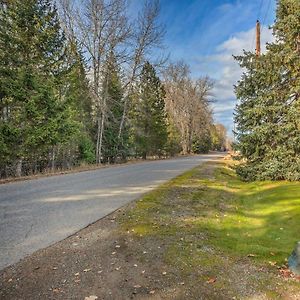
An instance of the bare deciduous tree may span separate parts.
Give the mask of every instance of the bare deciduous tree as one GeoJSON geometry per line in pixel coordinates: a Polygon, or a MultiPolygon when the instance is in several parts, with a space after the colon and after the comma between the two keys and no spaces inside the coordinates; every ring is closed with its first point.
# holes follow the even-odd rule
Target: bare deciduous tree
{"type": "Polygon", "coordinates": [[[143,9],[139,14],[137,19],[132,25],[131,46],[132,52],[129,57],[128,79],[125,85],[126,92],[125,97],[123,115],[120,123],[119,132],[119,138],[120,138],[126,119],[128,111],[128,103],[133,92],[136,79],[142,66],[147,59],[147,55],[151,55],[151,52],[154,48],[161,47],[163,38],[165,33],[164,27],[158,23],[159,9],[159,0],[151,1],[147,0],[144,4],[143,9]]]}
{"type": "Polygon", "coordinates": [[[83,50],[87,59],[89,67],[89,74],[91,85],[91,91],[94,101],[94,114],[97,125],[96,154],[96,161],[100,164],[102,153],[102,148],[105,125],[109,111],[107,103],[107,94],[103,86],[103,82],[107,69],[107,61],[111,53],[114,52],[116,58],[123,55],[125,43],[128,41],[130,30],[126,13],[127,0],[82,0],[78,6],[74,5],[71,0],[60,0],[63,21],[67,33],[76,39],[77,43],[83,50]]]}
{"type": "MultiPolygon", "coordinates": [[[[107,104],[107,94],[105,91],[106,84],[102,85],[102,81],[105,76],[107,60],[112,52],[120,65],[120,69],[124,71],[123,89],[124,91],[123,108],[123,112],[119,127],[118,139],[120,140],[123,132],[124,126],[128,116],[128,110],[131,97],[134,91],[135,84],[143,63],[148,59],[154,49],[161,46],[164,33],[164,27],[158,22],[159,10],[159,0],[150,1],[146,0],[142,10],[138,15],[137,19],[129,24],[127,10],[128,4],[126,0],[82,0],[77,5],[71,0],[58,0],[61,14],[66,34],[77,41],[77,45],[82,48],[88,60],[90,69],[89,73],[91,84],[91,92],[93,96],[95,105],[95,120],[97,124],[96,158],[98,164],[101,159],[103,136],[106,120],[109,113],[109,108],[107,104]]],[[[165,61],[162,57],[161,61],[165,61]]]]}
{"type": "Polygon", "coordinates": [[[207,77],[201,78],[195,81],[190,78],[190,73],[189,68],[184,62],[177,62],[179,63],[169,65],[164,73],[164,77],[166,93],[166,106],[167,112],[180,134],[183,152],[185,154],[191,152],[193,140],[196,137],[201,137],[202,133],[209,127],[212,122],[212,113],[210,109],[209,100],[210,92],[212,88],[212,81],[207,77]]]}

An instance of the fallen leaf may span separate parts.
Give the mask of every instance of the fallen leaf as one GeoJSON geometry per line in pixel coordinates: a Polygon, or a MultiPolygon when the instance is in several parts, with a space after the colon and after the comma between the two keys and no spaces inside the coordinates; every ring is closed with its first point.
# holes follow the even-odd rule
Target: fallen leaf
{"type": "Polygon", "coordinates": [[[258,255],[254,254],[248,254],[247,257],[256,257],[258,255]]]}
{"type": "Polygon", "coordinates": [[[90,269],[89,267],[88,269],[84,269],[83,272],[88,272],[92,270],[90,269]]]}
{"type": "Polygon", "coordinates": [[[216,282],[216,278],[211,278],[205,282],[207,282],[207,283],[211,284],[216,282]]]}
{"type": "Polygon", "coordinates": [[[278,263],[275,261],[269,261],[269,264],[273,266],[274,266],[278,263]]]}
{"type": "Polygon", "coordinates": [[[150,294],[154,294],[155,292],[156,291],[152,290],[148,293],[150,294]]]}
{"type": "Polygon", "coordinates": [[[100,274],[104,271],[102,270],[101,270],[96,273],[100,274]]]}
{"type": "Polygon", "coordinates": [[[280,273],[282,276],[288,278],[286,277],[291,277],[292,276],[292,272],[288,269],[280,269],[280,271],[279,269],[280,273]]]}
{"type": "Polygon", "coordinates": [[[270,251],[270,255],[275,256],[275,253],[271,252],[270,251]]]}
{"type": "Polygon", "coordinates": [[[81,274],[78,272],[73,275],[78,276],[81,274]]]}
{"type": "Polygon", "coordinates": [[[145,270],[144,270],[140,273],[144,274],[145,272],[145,270]]]}
{"type": "Polygon", "coordinates": [[[163,275],[166,275],[168,273],[166,272],[162,272],[163,275]]]}
{"type": "Polygon", "coordinates": [[[113,255],[114,255],[117,253],[115,252],[110,253],[113,255]]]}
{"type": "Polygon", "coordinates": [[[60,290],[56,288],[52,290],[54,293],[58,293],[59,291],[60,290]]]}
{"type": "Polygon", "coordinates": [[[134,264],[134,267],[137,267],[137,264],[134,264]]]}
{"type": "Polygon", "coordinates": [[[120,245],[116,245],[115,248],[120,248],[120,245]]]}
{"type": "Polygon", "coordinates": [[[141,286],[139,285],[134,285],[134,288],[141,288],[141,286]]]}
{"type": "Polygon", "coordinates": [[[119,271],[121,267],[117,267],[115,270],[119,271]]]}
{"type": "Polygon", "coordinates": [[[12,282],[13,280],[11,277],[8,281],[8,282],[12,282]]]}
{"type": "Polygon", "coordinates": [[[86,296],[84,300],[94,300],[98,299],[98,297],[93,295],[87,297],[86,296]]]}

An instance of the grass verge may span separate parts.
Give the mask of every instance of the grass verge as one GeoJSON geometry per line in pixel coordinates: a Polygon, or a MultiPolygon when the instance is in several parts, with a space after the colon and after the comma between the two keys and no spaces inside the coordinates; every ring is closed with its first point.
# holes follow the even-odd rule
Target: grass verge
{"type": "Polygon", "coordinates": [[[297,280],[284,278],[280,274],[279,269],[285,268],[286,261],[299,237],[300,228],[299,224],[300,210],[300,183],[282,182],[260,182],[246,183],[239,180],[226,162],[221,163],[211,162],[187,172],[143,197],[127,215],[121,219],[121,229],[128,232],[141,243],[151,245],[157,243],[163,244],[164,251],[161,258],[173,275],[181,278],[183,283],[188,283],[185,297],[196,298],[201,296],[211,298],[222,296],[221,298],[274,299],[292,298],[299,299],[300,284],[297,280]]]}

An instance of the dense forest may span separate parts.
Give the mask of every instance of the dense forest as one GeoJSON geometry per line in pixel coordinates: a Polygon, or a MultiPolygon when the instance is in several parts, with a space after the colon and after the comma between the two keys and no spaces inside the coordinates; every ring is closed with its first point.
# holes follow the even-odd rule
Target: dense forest
{"type": "Polygon", "coordinates": [[[239,152],[242,162],[237,169],[238,174],[245,180],[262,180],[266,179],[277,180],[300,180],[300,0],[280,0],[277,5],[276,21],[273,27],[274,42],[267,45],[267,52],[261,55],[257,55],[251,52],[247,52],[236,58],[245,72],[236,87],[236,94],[239,101],[236,111],[235,119],[237,126],[236,135],[237,139],[236,148],[239,152]]]}
{"type": "Polygon", "coordinates": [[[162,52],[165,29],[159,22],[159,1],[146,1],[134,20],[128,12],[128,3],[124,0],[84,0],[80,1],[64,0],[55,1],[45,0],[1,0],[0,12],[0,177],[19,176],[60,169],[65,169],[84,164],[116,163],[125,161],[130,158],[146,158],[150,156],[163,157],[184,154],[206,152],[212,149],[224,149],[226,132],[224,126],[214,124],[211,105],[213,81],[206,77],[195,79],[191,77],[189,66],[182,62],[171,62],[165,57],[158,54],[162,52]]]}

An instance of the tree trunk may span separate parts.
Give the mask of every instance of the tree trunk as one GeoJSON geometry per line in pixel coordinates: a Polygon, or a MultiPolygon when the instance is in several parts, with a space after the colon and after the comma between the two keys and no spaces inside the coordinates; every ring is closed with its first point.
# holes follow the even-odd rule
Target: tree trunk
{"type": "Polygon", "coordinates": [[[34,162],[34,171],[33,169],[34,174],[37,174],[38,170],[37,159],[35,159],[34,162]]]}
{"type": "Polygon", "coordinates": [[[18,160],[16,166],[16,175],[17,177],[21,177],[22,175],[22,169],[23,159],[21,158],[19,159],[18,160]]]}
{"type": "Polygon", "coordinates": [[[100,140],[101,124],[101,120],[102,119],[98,118],[97,123],[98,123],[97,134],[96,152],[96,163],[98,164],[100,163],[100,159],[102,158],[99,157],[100,149],[100,140]]]}
{"type": "Polygon", "coordinates": [[[145,161],[147,158],[147,153],[145,152],[143,152],[142,157],[145,161]]]}
{"type": "Polygon", "coordinates": [[[54,145],[52,149],[51,160],[51,172],[54,172],[55,170],[55,147],[54,145]]]}
{"type": "Polygon", "coordinates": [[[103,139],[104,127],[104,114],[102,114],[101,125],[100,131],[99,144],[99,163],[101,162],[102,150],[103,139]]]}
{"type": "Polygon", "coordinates": [[[186,142],[185,141],[182,145],[182,154],[186,155],[188,152],[188,147],[186,142]]]}
{"type": "Polygon", "coordinates": [[[118,141],[120,142],[122,134],[123,126],[124,128],[125,119],[127,112],[127,98],[126,96],[124,103],[124,107],[122,116],[119,128],[118,137],[118,141]]]}

